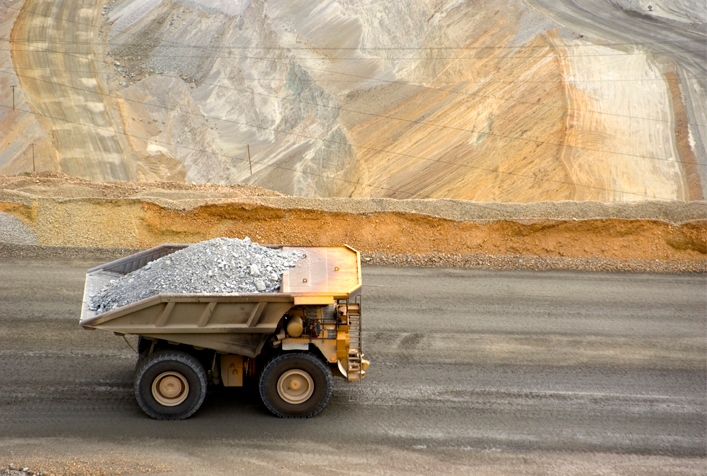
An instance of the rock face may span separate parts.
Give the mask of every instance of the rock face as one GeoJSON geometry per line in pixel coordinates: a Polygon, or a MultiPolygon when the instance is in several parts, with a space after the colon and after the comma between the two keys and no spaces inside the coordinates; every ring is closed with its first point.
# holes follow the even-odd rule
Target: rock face
{"type": "MultiPolygon", "coordinates": [[[[610,41],[563,26],[523,2],[512,0],[462,1],[407,0],[403,2],[280,0],[267,1],[123,0],[100,6],[86,0],[27,0],[13,30],[13,37],[31,42],[41,30],[51,38],[70,28],[77,37],[93,39],[90,50],[73,52],[80,74],[58,71],[57,46],[22,49],[13,42],[13,60],[23,92],[45,131],[43,166],[94,180],[174,180],[201,183],[252,183],[286,194],[313,197],[451,198],[503,202],[554,200],[622,201],[652,199],[701,199],[707,174],[701,138],[707,135],[697,113],[705,89],[677,64],[654,56],[650,47],[610,41]],[[58,96],[79,105],[66,112],[50,108],[58,96]],[[64,18],[72,9],[87,22],[46,22],[46,18],[64,18]]],[[[20,154],[0,151],[0,172],[17,170],[28,163],[26,149],[20,154]]],[[[683,9],[704,10],[683,0],[654,20],[680,24],[683,9]]],[[[614,1],[609,8],[637,11],[648,8],[641,2],[614,1]]]]}

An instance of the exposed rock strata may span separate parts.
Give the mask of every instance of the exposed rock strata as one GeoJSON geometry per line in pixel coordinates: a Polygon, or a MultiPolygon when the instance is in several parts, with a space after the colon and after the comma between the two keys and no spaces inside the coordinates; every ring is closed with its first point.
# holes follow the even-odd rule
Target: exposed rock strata
{"type": "MultiPolygon", "coordinates": [[[[552,200],[630,201],[652,199],[680,200],[701,199],[707,159],[692,138],[699,125],[692,101],[701,96],[700,88],[687,94],[681,68],[654,56],[650,47],[613,43],[559,25],[517,0],[459,1],[356,2],[120,0],[102,7],[79,0],[26,0],[13,31],[13,62],[28,104],[41,124],[46,139],[40,154],[42,167],[96,180],[172,180],[202,183],[252,183],[292,195],[318,197],[454,198],[480,201],[525,202],[552,200]],[[68,44],[51,41],[70,29],[79,50],[68,51],[68,44]],[[50,41],[35,43],[38,30],[50,41]]],[[[26,146],[16,135],[0,141],[0,173],[27,168],[26,146]]],[[[646,6],[632,2],[618,6],[632,11],[646,6]]],[[[678,2],[665,18],[690,5],[678,2]]]]}

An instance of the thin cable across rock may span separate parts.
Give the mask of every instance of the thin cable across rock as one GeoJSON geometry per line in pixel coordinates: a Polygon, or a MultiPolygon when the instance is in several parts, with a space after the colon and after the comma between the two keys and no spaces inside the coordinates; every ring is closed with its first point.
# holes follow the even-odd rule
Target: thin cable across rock
{"type": "Polygon", "coordinates": [[[281,286],[282,278],[285,268],[292,267],[304,256],[297,252],[288,252],[264,247],[246,238],[242,240],[238,239],[219,238],[199,243],[156,260],[137,270],[111,282],[97,293],[90,297],[90,309],[98,314],[162,293],[235,293],[278,292],[281,286]]]}

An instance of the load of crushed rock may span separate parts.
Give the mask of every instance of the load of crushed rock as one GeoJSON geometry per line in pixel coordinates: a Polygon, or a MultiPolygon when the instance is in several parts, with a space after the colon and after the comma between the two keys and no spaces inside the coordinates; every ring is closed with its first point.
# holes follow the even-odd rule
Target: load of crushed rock
{"type": "Polygon", "coordinates": [[[280,288],[285,268],[294,266],[303,255],[297,252],[289,252],[263,247],[247,238],[243,239],[216,238],[211,240],[195,244],[149,263],[143,267],[118,279],[113,280],[90,298],[90,309],[98,314],[162,293],[234,293],[277,292],[280,288]]]}

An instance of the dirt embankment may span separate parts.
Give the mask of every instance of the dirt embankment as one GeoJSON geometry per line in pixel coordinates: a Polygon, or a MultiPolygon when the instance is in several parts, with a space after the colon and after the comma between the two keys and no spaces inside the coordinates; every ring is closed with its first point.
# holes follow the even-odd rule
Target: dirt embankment
{"type": "Polygon", "coordinates": [[[692,263],[689,270],[707,271],[707,208],[703,202],[662,202],[617,206],[604,210],[604,217],[592,216],[591,209],[600,210],[606,205],[597,203],[536,204],[532,206],[481,204],[459,201],[391,201],[347,200],[323,201],[317,209],[308,200],[280,196],[256,187],[196,186],[181,184],[100,184],[53,175],[40,175],[20,177],[0,177],[0,211],[17,217],[30,227],[42,245],[138,248],[150,247],[169,242],[191,243],[222,236],[242,238],[248,236],[256,242],[319,246],[348,244],[362,251],[370,259],[381,263],[397,257],[414,264],[472,265],[501,257],[535,257],[538,266],[553,258],[577,259],[584,263],[598,258],[617,262],[631,260],[692,263]],[[478,216],[489,215],[484,219],[464,219],[476,207],[478,216]],[[549,211],[544,218],[532,217],[544,208],[549,211]]]}

